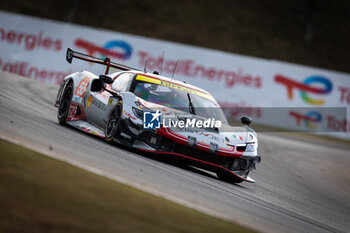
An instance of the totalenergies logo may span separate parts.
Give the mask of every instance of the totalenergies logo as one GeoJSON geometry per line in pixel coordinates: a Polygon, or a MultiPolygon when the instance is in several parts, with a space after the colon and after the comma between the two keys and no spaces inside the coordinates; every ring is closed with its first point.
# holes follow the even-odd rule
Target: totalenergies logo
{"type": "Polygon", "coordinates": [[[308,112],[305,114],[301,114],[297,112],[291,111],[289,112],[290,116],[294,117],[296,120],[297,125],[300,126],[301,122],[303,122],[306,128],[315,129],[317,128],[317,124],[315,123],[318,123],[322,121],[322,116],[319,112],[313,111],[308,112]]]}
{"type": "Polygon", "coordinates": [[[286,86],[289,100],[293,100],[293,88],[299,89],[301,98],[307,103],[313,105],[324,105],[325,101],[322,99],[314,99],[309,96],[308,93],[310,93],[318,95],[323,95],[327,94],[331,92],[333,87],[332,82],[327,79],[327,78],[320,76],[311,76],[305,79],[302,83],[289,78],[279,74],[275,76],[275,81],[282,84],[286,86]],[[318,83],[322,85],[321,87],[313,85],[313,86],[310,84],[315,84],[318,83]]]}
{"type": "Polygon", "coordinates": [[[79,38],[77,39],[76,39],[74,43],[77,48],[81,49],[85,49],[87,53],[91,56],[95,56],[97,54],[96,53],[102,56],[102,57],[106,56],[118,59],[124,60],[130,58],[130,57],[132,53],[132,48],[129,44],[124,41],[119,40],[115,40],[107,41],[103,47],[101,47],[83,39],[79,38]]]}

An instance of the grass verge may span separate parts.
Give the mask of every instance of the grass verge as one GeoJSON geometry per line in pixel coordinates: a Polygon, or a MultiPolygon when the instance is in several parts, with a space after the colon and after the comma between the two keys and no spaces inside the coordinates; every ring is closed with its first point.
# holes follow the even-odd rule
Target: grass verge
{"type": "Polygon", "coordinates": [[[142,232],[253,232],[241,226],[206,215],[191,209],[171,202],[94,174],[60,161],[45,156],[16,145],[0,140],[0,232],[142,232]]]}

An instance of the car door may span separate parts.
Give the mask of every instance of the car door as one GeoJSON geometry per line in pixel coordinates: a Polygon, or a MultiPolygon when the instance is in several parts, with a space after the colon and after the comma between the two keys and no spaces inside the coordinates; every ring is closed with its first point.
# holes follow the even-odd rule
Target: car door
{"type": "MultiPolygon", "coordinates": [[[[114,103],[109,99],[113,96],[108,91],[102,90],[101,92],[95,93],[92,92],[87,101],[86,108],[86,116],[88,121],[100,127],[104,128],[109,116],[109,112],[111,109],[110,105],[114,103]]],[[[106,88],[118,93],[121,92],[126,91],[129,89],[132,79],[135,74],[130,72],[125,72],[118,75],[112,85],[106,85],[106,88]]]]}
{"type": "Polygon", "coordinates": [[[90,92],[90,96],[88,98],[86,102],[85,111],[86,117],[88,122],[92,123],[95,125],[103,128],[105,124],[106,114],[109,99],[111,95],[111,94],[104,90],[100,91],[102,92],[90,92]]]}

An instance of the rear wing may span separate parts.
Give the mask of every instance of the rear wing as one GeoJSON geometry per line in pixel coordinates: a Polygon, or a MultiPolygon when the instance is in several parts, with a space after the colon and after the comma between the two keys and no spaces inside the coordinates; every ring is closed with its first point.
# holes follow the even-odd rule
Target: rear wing
{"type": "Polygon", "coordinates": [[[74,57],[75,58],[83,60],[90,62],[101,64],[106,66],[105,74],[108,74],[110,66],[111,67],[125,71],[133,70],[140,71],[140,70],[133,68],[120,64],[112,62],[111,62],[109,57],[107,57],[104,59],[99,58],[95,57],[85,54],[75,51],[69,48],[67,48],[66,57],[67,62],[71,64],[72,61],[74,57]]]}

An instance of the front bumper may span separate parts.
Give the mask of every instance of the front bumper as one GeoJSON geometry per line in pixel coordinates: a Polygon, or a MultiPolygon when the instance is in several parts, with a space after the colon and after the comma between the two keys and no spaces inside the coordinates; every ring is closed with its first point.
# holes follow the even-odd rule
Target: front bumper
{"type": "Polygon", "coordinates": [[[156,134],[156,132],[151,130],[146,130],[141,126],[136,125],[129,119],[123,119],[121,133],[117,140],[121,143],[137,149],[149,152],[161,154],[166,154],[170,156],[175,156],[184,160],[185,163],[211,171],[216,172],[219,170],[224,170],[236,176],[245,181],[254,182],[248,175],[250,171],[254,171],[256,168],[256,164],[261,163],[261,156],[256,156],[226,157],[215,154],[185,145],[176,142],[163,136],[156,134]]]}

